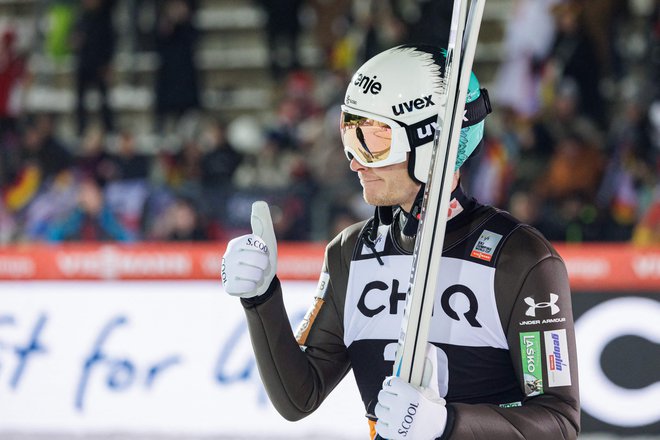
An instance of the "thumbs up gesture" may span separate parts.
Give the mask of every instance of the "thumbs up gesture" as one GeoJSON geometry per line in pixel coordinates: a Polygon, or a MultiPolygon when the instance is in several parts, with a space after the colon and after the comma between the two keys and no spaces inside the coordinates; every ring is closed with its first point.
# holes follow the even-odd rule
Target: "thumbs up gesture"
{"type": "Polygon", "coordinates": [[[226,292],[233,296],[244,298],[251,298],[262,294],[266,292],[276,273],[277,265],[277,244],[269,209],[268,204],[262,201],[258,201],[252,204],[251,222],[252,234],[244,235],[231,240],[228,244],[222,260],[222,281],[226,292]]]}

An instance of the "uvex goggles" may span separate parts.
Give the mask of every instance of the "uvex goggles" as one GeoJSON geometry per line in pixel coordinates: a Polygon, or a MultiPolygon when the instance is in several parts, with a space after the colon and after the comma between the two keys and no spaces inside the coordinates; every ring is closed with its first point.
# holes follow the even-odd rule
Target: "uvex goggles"
{"type": "MultiPolygon", "coordinates": [[[[350,161],[353,157],[362,165],[368,167],[382,167],[404,162],[412,149],[432,141],[437,125],[437,114],[411,125],[375,114],[358,110],[342,105],[340,120],[340,131],[345,154],[350,161]]],[[[479,98],[466,104],[463,119],[462,128],[478,124],[492,111],[486,89],[481,89],[479,98]]]]}

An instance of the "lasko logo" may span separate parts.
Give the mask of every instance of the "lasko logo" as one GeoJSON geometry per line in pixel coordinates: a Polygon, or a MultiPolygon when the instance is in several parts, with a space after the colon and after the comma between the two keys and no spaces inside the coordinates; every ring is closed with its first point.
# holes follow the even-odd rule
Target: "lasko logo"
{"type": "Polygon", "coordinates": [[[543,393],[542,368],[540,344],[540,332],[524,332],[520,334],[520,343],[521,357],[525,387],[525,392],[527,396],[535,396],[543,393]]]}
{"type": "Polygon", "coordinates": [[[403,114],[407,112],[411,112],[416,109],[419,110],[423,109],[427,107],[435,105],[435,104],[432,100],[432,94],[424,97],[397,104],[392,106],[392,110],[394,115],[398,116],[403,114]]]}
{"type": "Polygon", "coordinates": [[[550,308],[551,315],[559,314],[560,308],[556,304],[559,298],[558,294],[550,293],[550,302],[544,302],[536,303],[532,297],[525,297],[524,302],[530,306],[525,314],[528,316],[535,317],[536,315],[536,309],[543,308],[550,308]]]}
{"type": "Polygon", "coordinates": [[[544,332],[544,336],[546,359],[546,363],[548,374],[548,387],[571,386],[570,370],[567,349],[566,329],[559,330],[549,331],[544,332]]]}
{"type": "Polygon", "coordinates": [[[380,92],[382,88],[382,84],[376,81],[377,76],[370,77],[359,73],[353,84],[363,89],[362,90],[362,93],[366,94],[369,93],[376,95],[380,92]]]}

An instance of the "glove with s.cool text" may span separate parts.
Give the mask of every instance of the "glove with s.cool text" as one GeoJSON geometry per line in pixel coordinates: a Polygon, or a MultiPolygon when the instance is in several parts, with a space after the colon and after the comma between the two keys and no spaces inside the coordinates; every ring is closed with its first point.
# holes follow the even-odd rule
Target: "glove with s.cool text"
{"type": "Polygon", "coordinates": [[[418,388],[396,376],[391,376],[385,379],[383,386],[378,396],[378,402],[375,408],[375,414],[378,418],[376,429],[380,437],[390,440],[412,439],[419,440],[431,440],[443,436],[447,419],[447,411],[444,400],[435,394],[428,388],[418,388]]]}
{"type": "Polygon", "coordinates": [[[378,395],[378,402],[375,408],[375,414],[378,419],[376,425],[376,430],[380,438],[391,440],[413,439],[418,440],[431,440],[442,436],[445,430],[447,422],[447,410],[445,400],[439,396],[437,384],[437,359],[435,353],[435,347],[429,344],[425,366],[423,372],[422,387],[417,387],[396,376],[391,376],[386,378],[378,395]]]}
{"type": "Polygon", "coordinates": [[[233,296],[244,298],[252,298],[264,294],[267,290],[276,274],[277,264],[277,245],[268,203],[261,201],[253,202],[251,218],[252,234],[244,235],[231,240],[228,244],[222,260],[222,281],[226,292],[233,296]]]}

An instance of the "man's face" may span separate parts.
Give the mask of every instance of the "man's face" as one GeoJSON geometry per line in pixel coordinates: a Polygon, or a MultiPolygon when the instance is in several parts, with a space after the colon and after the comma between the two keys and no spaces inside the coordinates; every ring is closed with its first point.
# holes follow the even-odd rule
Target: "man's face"
{"type": "Polygon", "coordinates": [[[415,182],[409,177],[407,169],[407,162],[401,163],[380,168],[370,168],[362,165],[353,158],[350,163],[351,170],[357,173],[361,184],[363,188],[363,197],[368,204],[375,206],[394,206],[398,205],[409,212],[421,185],[415,182]]]}

